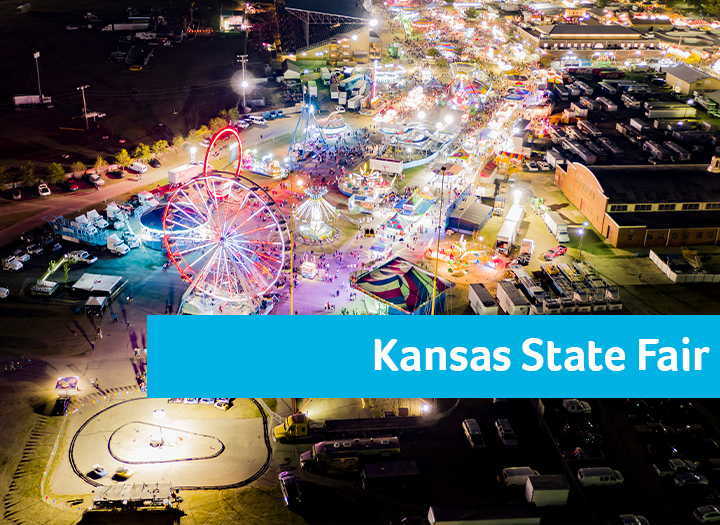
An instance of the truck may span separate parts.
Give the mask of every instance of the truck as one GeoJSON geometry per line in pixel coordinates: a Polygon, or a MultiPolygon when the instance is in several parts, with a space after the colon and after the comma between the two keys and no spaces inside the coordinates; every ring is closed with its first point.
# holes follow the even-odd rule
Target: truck
{"type": "Polygon", "coordinates": [[[636,110],[642,108],[642,102],[630,94],[624,92],[621,97],[621,102],[629,109],[636,110]]]}
{"type": "Polygon", "coordinates": [[[408,461],[400,461],[376,463],[366,463],[362,468],[360,474],[361,484],[364,490],[373,490],[396,489],[415,487],[419,485],[420,479],[420,473],[415,461],[410,460],[408,461]]]}
{"type": "Polygon", "coordinates": [[[535,245],[534,241],[531,239],[524,238],[521,240],[520,253],[518,259],[518,263],[523,266],[525,266],[529,264],[532,255],[534,251],[535,245]]]}
{"type": "Polygon", "coordinates": [[[563,220],[558,212],[546,211],[544,217],[544,221],[547,227],[560,243],[569,243],[569,237],[567,231],[567,223],[563,220]]]}
{"type": "Polygon", "coordinates": [[[669,151],[658,143],[651,140],[647,140],[643,145],[643,151],[650,153],[651,156],[661,161],[667,161],[671,160],[671,155],[669,151]]]}
{"type": "Polygon", "coordinates": [[[331,100],[338,100],[339,98],[339,91],[338,84],[331,84],[330,87],[330,94],[331,100]]]}
{"type": "Polygon", "coordinates": [[[361,107],[363,96],[361,95],[357,95],[348,100],[348,102],[347,106],[348,110],[359,110],[361,107]]]}
{"type": "Polygon", "coordinates": [[[500,229],[497,235],[495,249],[498,253],[508,255],[516,239],[519,224],[511,221],[505,220],[500,229]]]}
{"type": "Polygon", "coordinates": [[[369,462],[382,460],[386,461],[400,457],[401,451],[399,442],[397,437],[385,437],[381,438],[358,438],[343,440],[322,441],[314,444],[311,449],[301,454],[300,459],[302,470],[313,470],[347,472],[358,472],[361,466],[369,462]]]}
{"type": "Polygon", "coordinates": [[[587,109],[591,112],[596,112],[601,110],[602,108],[601,104],[585,96],[582,96],[578,99],[581,106],[587,109]]]}
{"type": "Polygon", "coordinates": [[[327,420],[323,423],[317,423],[310,420],[305,413],[296,413],[288,416],[282,425],[275,427],[273,434],[274,441],[284,443],[314,442],[322,438],[335,438],[353,436],[372,436],[398,434],[410,431],[423,431],[428,422],[421,416],[408,416],[381,418],[368,418],[327,420]]]}
{"type": "Polygon", "coordinates": [[[691,154],[686,150],[675,143],[671,141],[666,141],[662,143],[667,149],[675,160],[682,162],[689,161],[691,158],[691,154]]]}
{"type": "Polygon", "coordinates": [[[348,93],[340,91],[338,95],[338,103],[343,106],[346,105],[347,101],[347,94],[348,93]]]}
{"type": "Polygon", "coordinates": [[[317,84],[315,80],[310,80],[312,81],[308,81],[308,93],[312,98],[312,96],[317,97],[318,93],[317,84]]]}
{"type": "Polygon", "coordinates": [[[21,270],[23,268],[23,264],[18,260],[16,256],[12,255],[7,257],[2,260],[3,270],[10,271],[10,272],[17,271],[21,270]]]}
{"type": "Polygon", "coordinates": [[[586,83],[578,80],[573,83],[577,86],[577,87],[581,89],[583,95],[586,96],[592,96],[593,92],[594,91],[592,87],[586,83]]]}
{"type": "Polygon", "coordinates": [[[90,222],[99,229],[106,229],[109,225],[108,221],[103,218],[97,211],[93,209],[87,213],[87,217],[90,222]]]}
{"type": "Polygon", "coordinates": [[[595,137],[599,137],[603,135],[602,131],[601,131],[596,127],[587,121],[579,121],[577,126],[582,132],[595,137]]]}
{"type": "Polygon", "coordinates": [[[505,280],[498,283],[497,296],[498,303],[501,309],[508,315],[528,315],[530,311],[530,302],[512,280],[505,280]]]}
{"type": "Polygon", "coordinates": [[[558,99],[558,100],[563,101],[567,101],[569,97],[569,93],[567,89],[563,86],[556,84],[555,87],[555,92],[558,99]]]}
{"type": "Polygon", "coordinates": [[[592,410],[590,404],[584,401],[579,400],[574,398],[572,399],[563,399],[562,404],[567,413],[572,415],[579,414],[591,414],[592,410]]]}
{"type": "Polygon", "coordinates": [[[109,24],[102,29],[102,31],[143,31],[149,29],[149,23],[145,22],[135,22],[133,23],[127,23],[109,24]]]}
{"type": "Polygon", "coordinates": [[[554,169],[559,165],[563,165],[566,163],[566,159],[560,153],[556,151],[551,149],[546,152],[546,160],[554,169]]]}
{"type": "Polygon", "coordinates": [[[715,136],[711,133],[700,131],[674,131],[672,136],[674,140],[682,144],[715,144],[716,140],[715,136]]]}
{"type": "Polygon", "coordinates": [[[607,162],[607,155],[601,146],[591,142],[587,142],[585,146],[586,146],[588,150],[592,152],[596,157],[598,161],[603,162],[607,162]]]}
{"type": "Polygon", "coordinates": [[[112,254],[123,256],[127,254],[131,250],[118,236],[114,233],[107,237],[107,248],[112,254]]]}
{"type": "Polygon", "coordinates": [[[47,105],[52,104],[52,98],[47,96],[35,95],[15,95],[13,99],[16,107],[28,106],[41,105],[47,105]]]}
{"type": "Polygon", "coordinates": [[[327,68],[322,67],[320,71],[321,71],[321,77],[325,86],[329,86],[331,82],[331,73],[328,68],[327,68]]]}
{"type": "Polygon", "coordinates": [[[526,481],[525,494],[528,503],[534,503],[536,507],[555,506],[563,506],[567,504],[569,493],[569,484],[566,478],[561,475],[540,475],[536,476],[529,476],[526,481]]]}
{"type": "Polygon", "coordinates": [[[204,163],[200,162],[195,164],[186,164],[170,169],[168,172],[169,183],[172,185],[180,185],[202,174],[204,170],[204,163]]]}
{"type": "Polygon", "coordinates": [[[605,97],[599,97],[595,100],[601,104],[602,108],[605,112],[612,113],[617,111],[618,107],[614,102],[609,99],[605,97]]]}
{"type": "Polygon", "coordinates": [[[471,506],[430,506],[426,522],[430,525],[535,525],[540,524],[540,515],[535,505],[527,503],[492,503],[483,505],[471,506]]]}
{"type": "Polygon", "coordinates": [[[646,109],[645,114],[646,118],[650,118],[654,119],[659,118],[680,118],[695,117],[697,113],[696,109],[685,105],[681,106],[675,107],[662,107],[656,108],[654,107],[646,109]]]}
{"type": "Polygon", "coordinates": [[[651,128],[649,124],[641,119],[635,118],[631,118],[629,122],[630,127],[641,133],[649,132],[651,128]]]}
{"type": "Polygon", "coordinates": [[[17,5],[16,10],[16,14],[19,14],[18,15],[27,13],[31,11],[31,3],[25,3],[17,5]]]}
{"type": "Polygon", "coordinates": [[[549,133],[552,141],[556,144],[559,144],[561,140],[567,136],[563,129],[561,127],[552,125],[549,129],[549,133]]]}
{"type": "Polygon", "coordinates": [[[498,311],[498,303],[483,283],[471,283],[468,293],[468,297],[470,305],[474,312],[478,315],[497,315],[498,311]]]}
{"type": "Polygon", "coordinates": [[[616,159],[624,157],[624,150],[617,146],[613,140],[609,138],[605,137],[601,137],[596,140],[602,147],[604,149],[613,155],[616,159]]]}
{"type": "Polygon", "coordinates": [[[707,97],[698,94],[695,98],[695,102],[700,105],[707,110],[714,110],[718,108],[717,102],[707,97]]]}
{"type": "Polygon", "coordinates": [[[140,248],[140,242],[136,234],[130,230],[126,230],[123,235],[123,240],[126,245],[131,249],[140,248]]]}
{"type": "Polygon", "coordinates": [[[673,476],[680,472],[695,472],[697,469],[697,465],[693,462],[677,458],[673,459],[669,459],[666,463],[654,463],[653,467],[655,471],[660,477],[673,476]]]}

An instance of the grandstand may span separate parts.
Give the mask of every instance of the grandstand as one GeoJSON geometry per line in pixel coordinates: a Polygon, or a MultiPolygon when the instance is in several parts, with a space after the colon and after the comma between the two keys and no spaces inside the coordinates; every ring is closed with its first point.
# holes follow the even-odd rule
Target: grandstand
{"type": "Polygon", "coordinates": [[[365,28],[369,29],[372,16],[360,0],[347,0],[340,2],[333,0],[275,0],[275,9],[280,47],[277,51],[279,55],[292,55],[309,51],[329,43],[335,37],[352,33],[365,28]]]}

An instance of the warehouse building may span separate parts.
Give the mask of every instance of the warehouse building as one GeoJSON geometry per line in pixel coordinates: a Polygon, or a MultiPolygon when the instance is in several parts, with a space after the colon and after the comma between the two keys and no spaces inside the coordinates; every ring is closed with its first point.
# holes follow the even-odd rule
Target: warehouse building
{"type": "Polygon", "coordinates": [[[589,167],[575,162],[556,169],[555,183],[569,200],[581,211],[592,225],[617,248],[680,246],[717,244],[720,237],[720,158],[714,158],[711,167],[705,165],[659,166],[617,166],[589,167]]]}

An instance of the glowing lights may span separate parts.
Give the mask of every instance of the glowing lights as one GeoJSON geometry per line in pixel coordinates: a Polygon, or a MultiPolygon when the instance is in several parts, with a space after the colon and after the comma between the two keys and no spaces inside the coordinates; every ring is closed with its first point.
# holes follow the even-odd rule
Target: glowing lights
{"type": "Polygon", "coordinates": [[[249,84],[248,83],[247,81],[243,81],[241,84],[241,87],[246,88],[247,88],[249,84]]]}
{"type": "MultiPolygon", "coordinates": [[[[238,159],[243,159],[243,148],[240,136],[237,130],[231,127],[226,127],[219,131],[213,138],[207,149],[205,156],[205,163],[203,172],[206,176],[209,165],[209,157],[212,150],[218,140],[222,136],[229,134],[233,135],[236,139],[238,144],[238,159]]],[[[236,176],[239,176],[241,167],[241,163],[239,161],[236,172],[236,176]]]]}
{"type": "Polygon", "coordinates": [[[358,39],[358,35],[355,34],[351,36],[351,38],[353,41],[357,41],[358,39]]]}
{"type": "Polygon", "coordinates": [[[430,406],[426,404],[424,404],[422,408],[422,411],[425,413],[429,412],[430,408],[430,406]]]}
{"type": "Polygon", "coordinates": [[[452,115],[447,115],[444,120],[445,120],[445,123],[449,124],[453,122],[453,118],[452,115]]]}
{"type": "Polygon", "coordinates": [[[417,116],[418,116],[419,119],[423,119],[427,116],[426,115],[424,111],[420,111],[417,116]]]}
{"type": "Polygon", "coordinates": [[[372,19],[369,24],[370,24],[371,27],[376,27],[378,25],[378,21],[376,19],[372,19]]]}

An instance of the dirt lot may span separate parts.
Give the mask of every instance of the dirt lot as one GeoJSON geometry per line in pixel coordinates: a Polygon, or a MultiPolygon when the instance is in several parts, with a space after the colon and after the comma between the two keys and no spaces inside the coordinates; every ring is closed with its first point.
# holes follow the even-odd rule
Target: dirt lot
{"type": "MultiPolygon", "coordinates": [[[[15,15],[15,3],[0,6],[0,43],[4,50],[3,82],[0,86],[0,118],[5,124],[0,131],[0,163],[14,167],[32,159],[35,163],[86,161],[98,154],[112,156],[124,147],[132,148],[139,142],[150,143],[182,133],[206,123],[222,109],[233,106],[239,101],[230,80],[240,70],[229,66],[245,47],[242,35],[217,35],[191,39],[176,47],[144,46],[154,52],[147,66],[138,72],[130,72],[126,64],[111,62],[108,58],[110,52],[118,48],[120,38],[130,32],[102,32],[98,30],[65,30],[66,24],[84,24],[83,13],[90,11],[101,18],[100,26],[125,20],[124,5],[107,2],[63,2],[56,0],[42,0],[32,3],[33,11],[24,15],[15,15]],[[53,97],[54,108],[13,109],[13,95],[37,93],[38,89],[33,52],[40,51],[40,74],[43,94],[53,97]],[[105,112],[108,117],[91,125],[91,131],[87,134],[82,118],[82,97],[77,87],[89,84],[86,94],[88,111],[105,112]],[[66,160],[60,156],[66,153],[70,155],[66,160]]],[[[217,27],[220,5],[196,2],[195,20],[205,20],[217,27]]],[[[190,1],[173,2],[177,16],[188,13],[190,1]]],[[[142,10],[158,4],[142,0],[132,5],[142,10]]],[[[250,71],[263,68],[251,55],[250,71]]]]}

